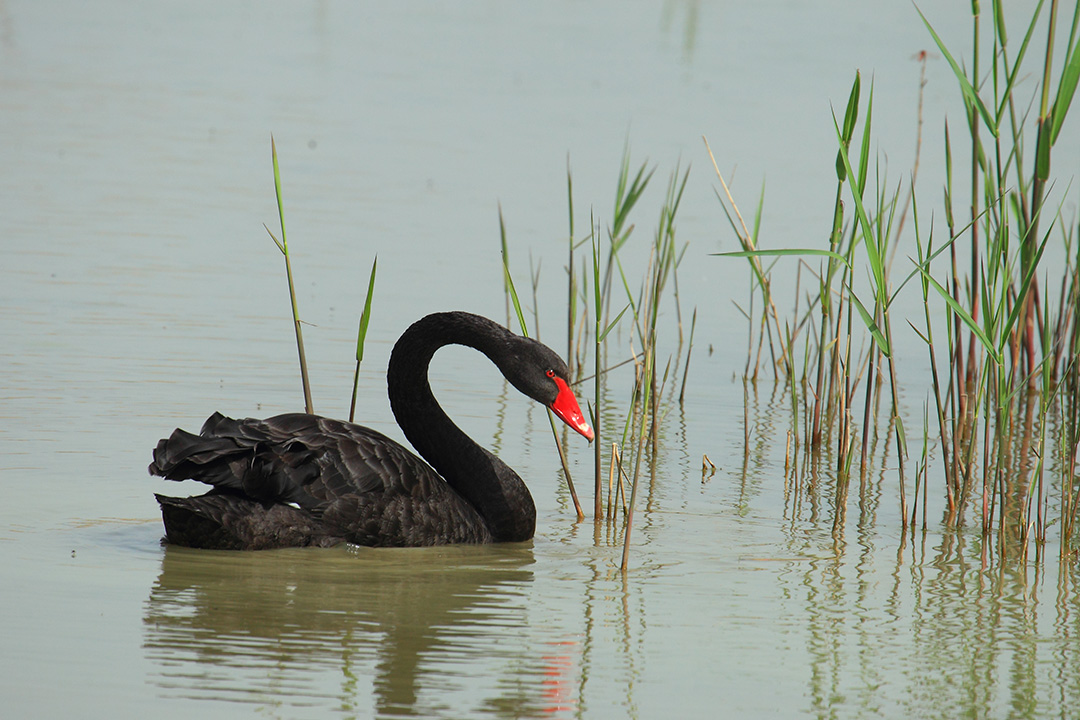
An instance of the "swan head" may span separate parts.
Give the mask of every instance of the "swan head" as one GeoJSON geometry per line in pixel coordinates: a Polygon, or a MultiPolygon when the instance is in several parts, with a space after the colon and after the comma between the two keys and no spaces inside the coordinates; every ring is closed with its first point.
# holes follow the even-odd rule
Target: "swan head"
{"type": "Polygon", "coordinates": [[[515,388],[547,407],[567,425],[590,441],[594,439],[594,432],[588,423],[570,386],[568,369],[564,361],[551,349],[539,342],[525,337],[514,336],[511,350],[499,365],[503,373],[515,388]]]}

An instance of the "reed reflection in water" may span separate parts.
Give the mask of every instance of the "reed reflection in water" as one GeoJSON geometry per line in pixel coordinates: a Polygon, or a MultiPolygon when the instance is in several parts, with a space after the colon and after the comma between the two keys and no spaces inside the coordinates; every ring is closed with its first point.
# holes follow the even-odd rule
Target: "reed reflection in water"
{"type": "MultiPolygon", "coordinates": [[[[796,601],[795,609],[806,630],[810,707],[820,716],[849,716],[836,708],[854,709],[853,716],[980,717],[1076,717],[1080,702],[1080,594],[1076,589],[1077,553],[1052,534],[1038,552],[1026,553],[1024,532],[984,533],[977,516],[966,524],[951,525],[939,474],[931,473],[929,498],[919,496],[918,523],[904,532],[899,515],[895,463],[887,432],[874,435],[868,472],[837,473],[831,444],[825,443],[817,456],[788,444],[784,483],[784,546],[803,561],[787,562],[777,577],[782,594],[796,601]]],[[[741,501],[750,504],[783,453],[760,439],[783,436],[792,401],[785,388],[768,395],[748,386],[746,397],[750,425],[741,475],[741,501]]],[[[1021,502],[1026,495],[1022,483],[1029,477],[1030,424],[1006,473],[1010,501],[1021,502]]],[[[1052,500],[1062,495],[1059,487],[1050,485],[1051,517],[1060,511],[1052,500]]],[[[1054,457],[1047,477],[1054,477],[1060,458],[1054,457]]],[[[1011,504],[1001,512],[1007,519],[1014,515],[1011,504]]]]}
{"type": "Polygon", "coordinates": [[[533,581],[531,544],[408,550],[347,548],[290,550],[249,553],[199,551],[167,546],[158,578],[144,607],[144,653],[156,673],[150,678],[164,696],[287,708],[286,716],[336,706],[345,714],[431,716],[477,703],[477,678],[488,678],[481,706],[524,717],[553,711],[550,679],[545,683],[545,658],[523,651],[519,629],[529,625],[527,595],[533,581]]]}

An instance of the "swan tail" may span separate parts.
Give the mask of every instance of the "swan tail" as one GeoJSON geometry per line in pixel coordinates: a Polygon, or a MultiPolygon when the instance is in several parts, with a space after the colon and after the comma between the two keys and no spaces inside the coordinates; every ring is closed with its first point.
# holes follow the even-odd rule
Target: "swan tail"
{"type": "Polygon", "coordinates": [[[322,505],[304,489],[319,473],[318,463],[312,461],[312,451],[299,441],[284,441],[262,422],[249,420],[234,420],[215,412],[206,422],[198,435],[177,428],[168,438],[160,440],[153,453],[153,460],[148,468],[150,474],[177,481],[190,479],[210,485],[222,493],[235,495],[264,504],[282,503],[296,505],[311,513],[319,514],[322,505]]]}

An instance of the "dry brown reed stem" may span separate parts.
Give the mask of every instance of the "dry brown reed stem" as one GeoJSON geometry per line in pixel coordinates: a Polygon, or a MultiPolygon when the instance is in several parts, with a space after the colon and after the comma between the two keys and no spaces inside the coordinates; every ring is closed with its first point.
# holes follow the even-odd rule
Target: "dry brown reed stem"
{"type": "Polygon", "coordinates": [[[715,474],[717,468],[715,464],[709,458],[707,454],[703,454],[702,472],[703,480],[707,472],[710,477],[715,474]]]}
{"type": "Polygon", "coordinates": [[[641,384],[644,395],[641,405],[640,423],[637,432],[637,446],[634,461],[634,473],[628,510],[626,515],[623,551],[620,569],[624,573],[628,572],[630,543],[640,477],[641,461],[644,454],[644,447],[648,414],[646,410],[650,405],[650,390],[652,383],[651,375],[655,374],[652,370],[654,360],[651,343],[646,353],[641,384]]]}
{"type": "Polygon", "coordinates": [[[785,456],[785,478],[787,477],[791,463],[791,458],[790,451],[791,453],[792,434],[791,430],[788,430],[786,435],[785,456]]]}
{"type": "MultiPolygon", "coordinates": [[[[602,498],[602,468],[601,445],[599,437],[595,438],[594,457],[594,520],[598,522],[603,518],[604,512],[602,498]]],[[[594,408],[592,410],[594,419],[593,421],[594,433],[599,433],[600,419],[594,408]]],[[[596,379],[597,395],[599,397],[599,372],[596,379]]]]}
{"type": "Polygon", "coordinates": [[[623,467],[621,453],[618,443],[612,443],[612,451],[609,475],[613,474],[618,483],[613,488],[609,479],[609,493],[607,509],[607,522],[614,522],[617,507],[620,503],[624,516],[628,513],[627,501],[625,489],[625,483],[629,481],[623,467]]]}
{"type": "Polygon", "coordinates": [[[585,515],[578,498],[566,458],[562,443],[559,441],[557,428],[552,414],[549,409],[547,414],[551,427],[560,458],[567,484],[579,522],[584,519],[585,515]]]}

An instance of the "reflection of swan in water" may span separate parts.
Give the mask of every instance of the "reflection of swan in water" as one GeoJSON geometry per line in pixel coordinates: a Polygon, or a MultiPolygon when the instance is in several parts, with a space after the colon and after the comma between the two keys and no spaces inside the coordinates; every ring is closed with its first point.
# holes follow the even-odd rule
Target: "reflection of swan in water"
{"type": "Polygon", "coordinates": [[[457,692],[471,704],[524,716],[542,714],[542,658],[514,640],[528,624],[527,597],[532,581],[532,548],[523,544],[412,550],[335,549],[315,551],[286,550],[261,553],[209,552],[166,546],[159,578],[151,590],[144,612],[144,652],[160,670],[154,681],[163,696],[327,710],[349,708],[360,715],[429,715],[457,692]],[[436,706],[430,697],[417,697],[430,687],[436,706]],[[368,711],[368,676],[373,697],[368,711]]]}

